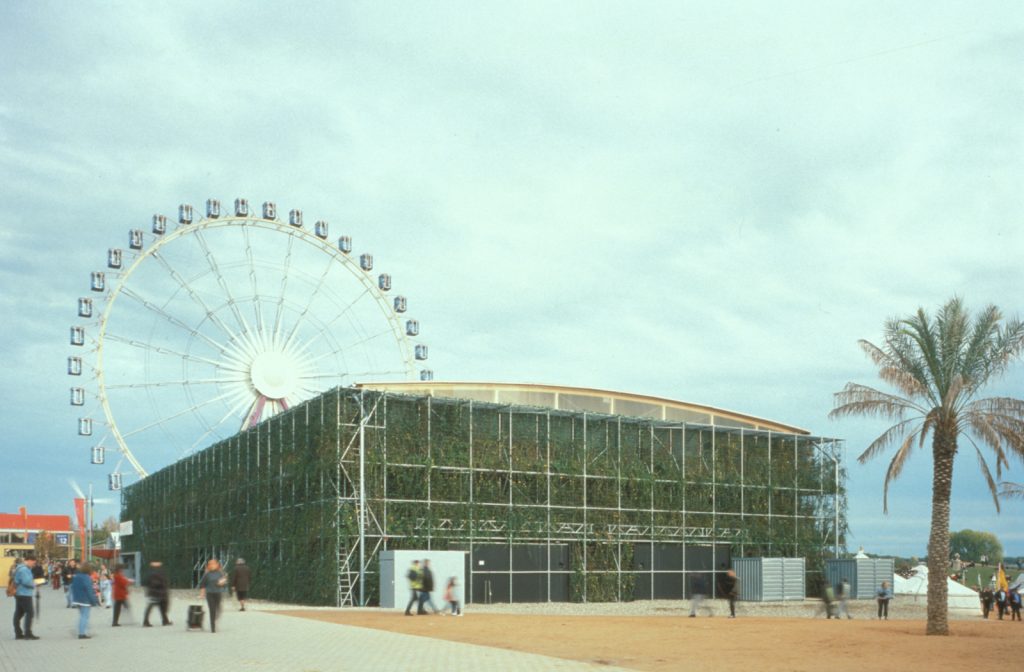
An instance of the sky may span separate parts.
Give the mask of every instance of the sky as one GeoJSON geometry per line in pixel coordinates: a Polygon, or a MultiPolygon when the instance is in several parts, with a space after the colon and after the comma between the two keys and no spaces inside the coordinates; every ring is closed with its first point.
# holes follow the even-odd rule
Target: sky
{"type": "MultiPolygon", "coordinates": [[[[855,458],[887,424],[868,419],[828,420],[834,394],[848,381],[882,385],[856,341],[880,341],[885,319],[939,306],[956,294],[975,310],[992,302],[1010,316],[1022,313],[1024,206],[1024,11],[1018,2],[988,2],[983,13],[965,3],[764,3],[452,2],[246,3],[76,3],[5,3],[0,12],[0,298],[5,469],[0,472],[0,510],[70,514],[73,481],[107,499],[107,466],[89,465],[90,441],[76,435],[78,410],[69,406],[68,335],[92,271],[102,270],[109,247],[126,247],[128,229],[147,228],[154,212],[174,218],[178,204],[244,198],[328,220],[393,276],[419,319],[435,379],[542,383],[618,390],[706,404],[784,422],[845,440],[851,550],[908,556],[925,554],[930,521],[930,451],[918,451],[890,490],[890,514],[882,515],[882,489],[887,457],[861,466],[855,458]]],[[[998,516],[971,449],[965,446],[955,464],[951,528],[994,531],[1009,555],[1024,555],[1023,501],[1005,501],[998,516]]],[[[1024,395],[1024,364],[1015,364],[991,393],[1024,395]]],[[[1005,478],[1024,482],[1024,463],[1015,457],[1005,478]]],[[[117,513],[116,503],[98,503],[97,519],[117,513]]],[[[139,450],[151,470],[167,458],[139,450]]],[[[119,372],[144,376],[142,361],[119,372]]]]}

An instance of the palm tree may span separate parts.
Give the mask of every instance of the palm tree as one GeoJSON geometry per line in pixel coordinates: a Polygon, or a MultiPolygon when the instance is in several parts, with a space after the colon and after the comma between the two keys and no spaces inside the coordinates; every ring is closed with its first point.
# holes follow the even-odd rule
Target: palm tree
{"type": "Polygon", "coordinates": [[[947,581],[949,553],[950,498],[954,460],[960,438],[974,448],[982,472],[990,488],[998,512],[999,504],[996,482],[980,447],[987,446],[994,454],[997,477],[1008,464],[1007,453],[1024,456],[1024,400],[1002,397],[978,399],[977,395],[989,382],[999,378],[1024,349],[1024,324],[1015,318],[1005,322],[998,308],[989,305],[972,320],[960,298],[954,298],[941,307],[934,318],[920,308],[913,316],[887,320],[881,348],[863,339],[858,343],[878,368],[881,379],[897,390],[892,394],[851,382],[835,395],[835,407],[828,417],[871,416],[894,420],[894,424],[873,441],[857,460],[864,463],[896,445],[884,481],[883,510],[887,513],[888,484],[900,475],[914,447],[922,447],[931,436],[933,471],[932,517],[928,547],[929,579],[928,583],[927,628],[928,635],[947,635],[947,581]]]}

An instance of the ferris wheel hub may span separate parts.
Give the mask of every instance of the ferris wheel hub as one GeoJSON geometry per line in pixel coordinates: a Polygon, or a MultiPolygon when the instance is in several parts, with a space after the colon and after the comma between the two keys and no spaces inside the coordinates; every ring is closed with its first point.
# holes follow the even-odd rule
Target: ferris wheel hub
{"type": "Polygon", "coordinates": [[[299,375],[300,364],[288,353],[275,350],[270,350],[257,355],[254,359],[250,368],[250,381],[259,394],[269,399],[278,400],[287,398],[297,392],[300,380],[299,375]]]}

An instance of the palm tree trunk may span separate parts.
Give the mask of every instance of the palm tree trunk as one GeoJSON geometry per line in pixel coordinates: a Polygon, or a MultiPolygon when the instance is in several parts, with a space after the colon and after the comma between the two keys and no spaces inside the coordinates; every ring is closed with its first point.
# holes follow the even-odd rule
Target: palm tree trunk
{"type": "Polygon", "coordinates": [[[948,635],[948,589],[947,580],[949,561],[950,507],[953,464],[956,448],[956,432],[944,431],[941,427],[936,429],[933,441],[933,486],[931,527],[928,549],[927,626],[926,635],[948,635]]]}

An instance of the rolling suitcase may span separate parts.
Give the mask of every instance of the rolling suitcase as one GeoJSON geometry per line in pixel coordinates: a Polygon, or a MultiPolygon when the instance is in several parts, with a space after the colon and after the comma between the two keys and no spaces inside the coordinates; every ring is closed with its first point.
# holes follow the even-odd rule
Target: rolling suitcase
{"type": "Polygon", "coordinates": [[[188,607],[187,622],[187,628],[190,630],[203,628],[204,611],[201,605],[191,605],[188,607]]]}

